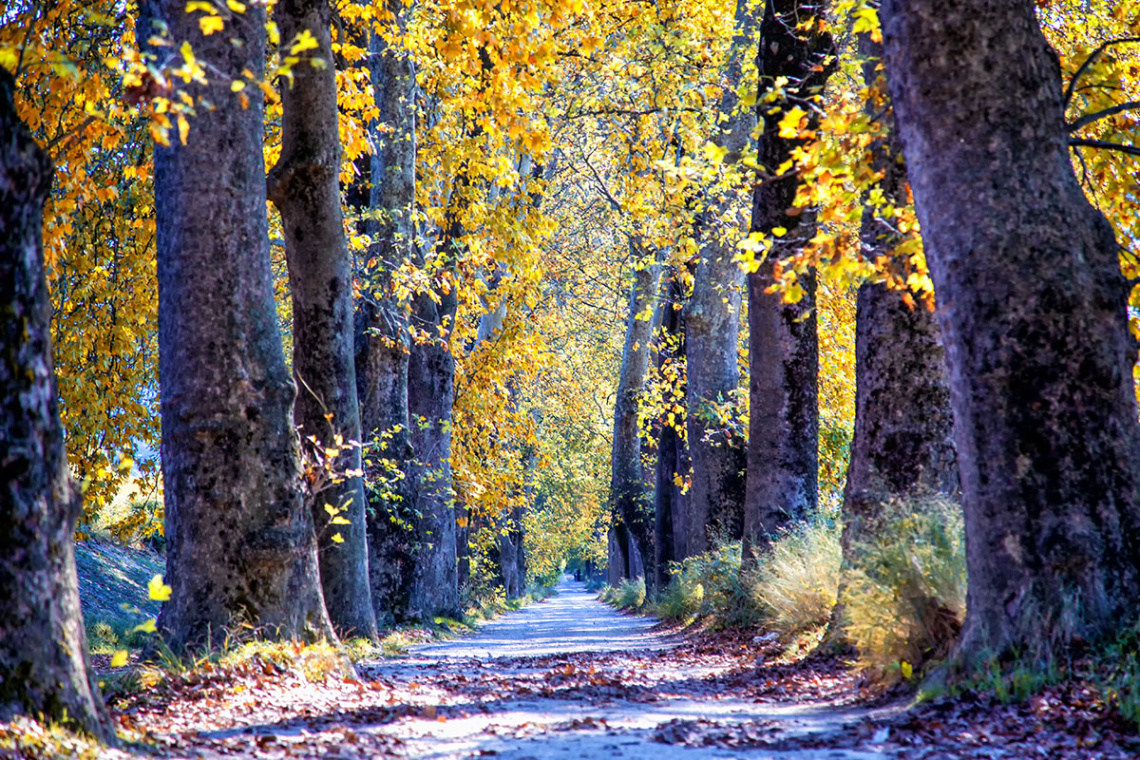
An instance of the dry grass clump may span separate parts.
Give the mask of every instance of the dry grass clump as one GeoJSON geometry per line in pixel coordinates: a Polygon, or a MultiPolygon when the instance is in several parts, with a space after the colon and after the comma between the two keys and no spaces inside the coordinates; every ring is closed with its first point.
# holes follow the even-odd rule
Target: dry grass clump
{"type": "Polygon", "coordinates": [[[833,521],[821,521],[804,524],[781,533],[759,557],[749,583],[755,603],[766,626],[779,634],[785,641],[827,625],[836,600],[841,565],[840,528],[833,521]]]}
{"type": "Polygon", "coordinates": [[[964,618],[966,595],[966,562],[963,518],[959,504],[940,495],[885,504],[873,534],[856,544],[844,602],[845,619],[844,630],[858,650],[860,664],[886,680],[916,677],[925,664],[946,657],[964,618]]]}

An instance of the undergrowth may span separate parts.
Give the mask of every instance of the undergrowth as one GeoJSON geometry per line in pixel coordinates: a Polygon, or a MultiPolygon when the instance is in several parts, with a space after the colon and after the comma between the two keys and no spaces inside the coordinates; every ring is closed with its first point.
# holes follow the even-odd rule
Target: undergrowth
{"type": "Polygon", "coordinates": [[[860,665],[882,680],[917,679],[927,665],[942,660],[949,652],[964,619],[966,596],[966,563],[963,518],[958,504],[944,497],[931,496],[920,499],[884,504],[873,531],[854,545],[844,601],[844,632],[858,651],[860,665]]]}

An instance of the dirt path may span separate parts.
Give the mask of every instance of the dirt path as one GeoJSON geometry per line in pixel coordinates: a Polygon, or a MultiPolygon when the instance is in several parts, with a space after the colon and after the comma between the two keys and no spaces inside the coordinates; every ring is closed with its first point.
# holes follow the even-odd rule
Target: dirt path
{"type": "Polygon", "coordinates": [[[715,656],[686,649],[678,637],[655,632],[652,619],[618,613],[600,602],[580,584],[564,581],[557,596],[496,620],[469,638],[416,648],[407,660],[368,668],[369,675],[389,682],[418,685],[452,715],[445,722],[409,721],[386,729],[404,741],[408,756],[434,759],[494,756],[509,760],[544,760],[562,758],[692,759],[740,757],[740,752],[725,735],[718,742],[715,731],[732,733],[738,745],[765,746],[768,758],[883,758],[878,752],[837,749],[824,751],[803,747],[865,717],[866,711],[841,706],[832,699],[813,700],[809,692],[793,703],[766,703],[745,687],[756,653],[726,653],[715,656]]]}

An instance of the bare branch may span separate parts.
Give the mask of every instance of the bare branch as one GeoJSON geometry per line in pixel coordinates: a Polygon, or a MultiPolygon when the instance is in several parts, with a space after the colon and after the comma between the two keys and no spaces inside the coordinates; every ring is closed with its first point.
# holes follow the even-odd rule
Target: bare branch
{"type": "Polygon", "coordinates": [[[1069,143],[1070,147],[1087,147],[1118,151],[1124,153],[1131,155],[1140,156],[1140,146],[1134,146],[1107,141],[1079,138],[1070,138],[1069,143]]]}
{"type": "Polygon", "coordinates": [[[1067,107],[1071,100],[1076,86],[1080,79],[1084,74],[1095,62],[1108,47],[1118,44],[1140,42],[1140,37],[1129,37],[1109,40],[1098,46],[1088,57],[1076,72],[1070,80],[1065,92],[1063,100],[1063,104],[1067,107]]]}
{"type": "Polygon", "coordinates": [[[1140,109],[1140,101],[1129,101],[1106,109],[1083,116],[1078,119],[1067,126],[1069,132],[1074,132],[1086,126],[1099,120],[1126,111],[1136,109],[1140,109]]]}

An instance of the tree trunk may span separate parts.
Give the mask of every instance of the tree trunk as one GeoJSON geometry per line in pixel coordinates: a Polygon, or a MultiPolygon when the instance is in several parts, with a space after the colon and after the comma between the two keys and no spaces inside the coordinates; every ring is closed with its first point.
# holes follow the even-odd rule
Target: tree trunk
{"type": "Polygon", "coordinates": [[[87,654],[87,643],[80,607],[73,535],[81,510],[81,498],[69,475],[64,450],[50,338],[50,311],[42,249],[42,209],[51,187],[52,163],[17,116],[14,103],[15,80],[0,67],[0,313],[5,314],[0,324],[0,561],[0,723],[22,714],[69,723],[107,742],[115,739],[87,654]]]}
{"type": "MultiPolygon", "coordinates": [[[[900,294],[881,282],[867,282],[859,288],[856,315],[856,403],[854,430],[844,495],[844,560],[850,563],[852,546],[867,533],[884,503],[905,495],[939,493],[955,496],[959,488],[953,437],[953,419],[941,337],[934,314],[923,305],[908,307],[900,294]]],[[[907,202],[906,172],[892,112],[887,114],[889,132],[872,144],[875,171],[883,173],[877,186],[890,203],[899,207],[907,202]]],[[[882,57],[882,46],[864,33],[859,40],[860,53],[868,58],[863,67],[864,81],[872,95],[866,107],[871,115],[880,111],[887,96],[885,79],[877,70],[882,57]]],[[[890,255],[900,240],[891,227],[878,221],[870,205],[864,209],[861,231],[862,248],[869,259],[890,255]]]]}
{"type": "MultiPolygon", "coordinates": [[[[716,424],[710,422],[706,411],[709,403],[727,402],[740,381],[737,355],[743,274],[735,260],[737,252],[732,234],[722,228],[725,218],[731,216],[733,193],[714,190],[715,196],[706,200],[706,208],[697,215],[694,232],[700,241],[700,255],[694,271],[693,294],[684,308],[687,354],[687,429],[692,471],[686,519],[685,557],[702,553],[710,549],[709,532],[739,539],[743,525],[744,459],[741,442],[727,438],[716,424]]],[[[755,23],[745,0],[739,0],[736,6],[735,33],[719,109],[723,121],[709,141],[727,151],[725,161],[730,167],[742,159],[751,144],[750,135],[756,124],[754,113],[739,110],[738,86],[742,83],[744,60],[750,54],[755,23]]]]}
{"type": "MultiPolygon", "coordinates": [[[[457,531],[451,473],[451,415],[454,398],[455,362],[448,344],[457,309],[456,285],[452,282],[447,292],[437,293],[438,303],[431,294],[420,293],[413,297],[412,314],[415,325],[427,333],[427,341],[412,344],[408,365],[408,402],[411,444],[414,454],[409,473],[415,529],[412,568],[408,598],[409,616],[427,621],[438,615],[458,617],[461,613],[458,591],[457,531]]],[[[453,192],[451,219],[441,238],[436,255],[445,257],[444,268],[449,270],[458,256],[464,231],[461,222],[466,184],[460,177],[453,192]]],[[[421,257],[420,267],[427,263],[421,257]]]]}
{"type": "MultiPolygon", "coordinates": [[[[627,324],[615,406],[611,466],[610,500],[615,522],[615,537],[620,544],[620,554],[610,556],[611,567],[620,563],[620,579],[636,579],[637,575],[632,565],[633,558],[639,554],[644,556],[652,541],[651,495],[646,490],[642,462],[642,451],[638,420],[638,402],[647,381],[651,345],[661,267],[654,262],[636,269],[630,297],[627,324]]],[[[636,257],[638,247],[631,241],[630,248],[636,257]]]]}
{"type": "MultiPolygon", "coordinates": [[[[294,67],[292,83],[282,88],[282,153],[268,177],[268,195],[282,215],[293,310],[294,353],[293,368],[299,390],[293,413],[304,437],[317,439],[311,444],[320,462],[327,447],[338,447],[337,436],[347,443],[361,441],[354,359],[351,270],[339,189],[341,150],[338,130],[337,89],[331,49],[330,7],[328,0],[280,0],[274,14],[284,40],[291,40],[309,31],[319,44],[312,54],[326,63],[316,68],[306,59],[294,67]]],[[[359,447],[344,449],[332,462],[341,481],[308,497],[316,528],[322,588],[329,617],[340,634],[376,638],[377,628],[369,584],[364,491],[361,477],[354,474],[363,466],[359,447]]]]}
{"type": "Polygon", "coordinates": [[[966,621],[957,656],[965,666],[1015,649],[1032,656],[1051,646],[1061,649],[1077,635],[1088,640],[1115,633],[1140,612],[1140,437],[1132,378],[1137,348],[1126,327],[1128,286],[1121,273],[1114,233],[1102,215],[1088,203],[1072,171],[1064,124],[1058,61],[1039,30],[1032,3],[1025,0],[887,0],[881,10],[889,84],[938,303],[938,316],[945,343],[966,527],[969,586],[966,621]]]}
{"type": "Polygon", "coordinates": [[[393,272],[411,258],[414,232],[416,134],[414,100],[415,72],[411,55],[388,46],[380,35],[374,33],[370,42],[371,73],[378,116],[372,132],[374,145],[370,174],[372,179],[370,206],[375,218],[367,224],[372,239],[355,321],[356,372],[369,480],[373,483],[367,517],[370,581],[374,609],[383,620],[400,621],[407,619],[413,543],[410,482],[408,476],[410,457],[408,402],[408,359],[410,348],[407,305],[398,299],[393,288],[393,272]]]}
{"type": "MultiPolygon", "coordinates": [[[[755,556],[752,547],[763,547],[778,530],[815,512],[818,495],[818,344],[815,308],[815,272],[800,277],[803,298],[796,304],[784,304],[783,294],[766,292],[774,282],[778,264],[810,240],[816,229],[810,212],[794,208],[799,181],[794,172],[777,179],[778,169],[805,140],[779,136],[779,114],[767,114],[768,104],[761,107],[764,123],[759,146],[759,163],[764,173],[754,195],[752,230],[774,236],[773,229],[783,227],[787,232],[776,238],[761,268],[748,277],[750,345],[750,420],[744,556],[749,562],[755,556]]],[[[762,21],[758,62],[761,89],[771,87],[780,76],[793,83],[786,103],[813,100],[819,96],[834,65],[828,58],[834,51],[830,35],[813,32],[802,38],[796,32],[802,28],[818,29],[813,19],[822,17],[823,7],[796,0],[767,0],[762,21]]],[[[808,129],[815,129],[819,116],[809,107],[808,129]]]]}
{"type": "Polygon", "coordinates": [[[172,591],[158,622],[174,651],[217,643],[243,623],[273,637],[334,637],[320,588],[313,521],[302,497],[298,438],[291,421],[296,391],[285,364],[277,324],[269,262],[263,146],[263,100],[257,87],[246,89],[247,109],[228,85],[247,69],[260,77],[265,61],[264,8],[254,5],[231,19],[226,33],[204,36],[181,0],[162,0],[141,6],[138,38],[149,39],[157,30],[151,22],[164,22],[174,40],[189,40],[198,59],[210,63],[211,84],[189,86],[188,91],[213,103],[193,117],[187,144],[155,147],[155,178],[163,478],[165,490],[168,582],[172,591]],[[241,46],[230,44],[231,36],[244,40],[241,46]]]}
{"type": "MultiPolygon", "coordinates": [[[[667,420],[662,420],[658,443],[658,453],[655,477],[654,571],[656,576],[655,588],[662,591],[669,583],[668,564],[684,557],[684,551],[677,544],[684,534],[682,491],[676,480],[685,476],[687,468],[682,467],[682,453],[683,443],[676,427],[667,420]]],[[[680,307],[683,302],[683,287],[675,269],[669,279],[663,304],[658,352],[659,371],[663,371],[668,363],[682,361],[684,356],[683,334],[680,307]]]]}

